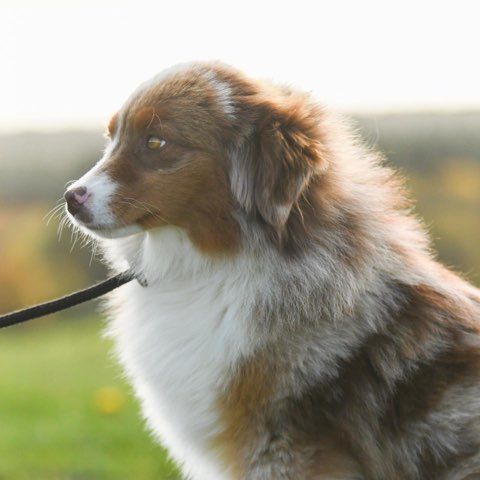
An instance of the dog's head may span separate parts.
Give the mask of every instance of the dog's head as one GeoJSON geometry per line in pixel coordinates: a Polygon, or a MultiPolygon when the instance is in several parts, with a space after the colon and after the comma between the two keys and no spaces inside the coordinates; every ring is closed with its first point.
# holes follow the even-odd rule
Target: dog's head
{"type": "Polygon", "coordinates": [[[68,189],[65,196],[69,213],[74,222],[100,237],[119,237],[167,225],[172,225],[185,229],[194,243],[203,251],[213,252],[233,250],[240,239],[235,212],[242,214],[272,231],[279,238],[288,222],[294,207],[312,179],[325,168],[319,129],[320,110],[306,96],[250,80],[234,69],[216,64],[195,64],[170,70],[139,87],[112,118],[108,126],[108,144],[100,161],[68,189]]]}

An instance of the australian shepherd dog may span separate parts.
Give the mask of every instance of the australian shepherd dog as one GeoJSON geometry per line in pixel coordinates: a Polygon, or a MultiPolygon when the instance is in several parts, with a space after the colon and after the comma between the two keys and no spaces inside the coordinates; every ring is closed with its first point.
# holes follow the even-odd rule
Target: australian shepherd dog
{"type": "Polygon", "coordinates": [[[137,395],[150,430],[182,468],[185,476],[192,479],[267,480],[415,480],[455,480],[480,478],[480,292],[434,259],[425,230],[415,217],[398,176],[383,165],[383,158],[363,145],[345,122],[317,104],[311,96],[293,89],[251,79],[231,67],[215,63],[196,63],[174,67],[140,86],[108,123],[108,144],[100,161],[66,191],[67,209],[74,225],[97,240],[112,270],[132,269],[146,281],[146,286],[134,281],[120,288],[109,300],[109,334],[114,338],[119,359],[137,395]]]}

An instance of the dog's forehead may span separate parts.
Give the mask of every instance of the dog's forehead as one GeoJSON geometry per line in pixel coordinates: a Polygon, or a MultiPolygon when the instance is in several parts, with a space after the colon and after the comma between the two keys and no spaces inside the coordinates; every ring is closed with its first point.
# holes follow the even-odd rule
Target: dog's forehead
{"type": "Polygon", "coordinates": [[[186,69],[163,72],[140,85],[126,102],[126,106],[132,108],[137,109],[154,106],[159,104],[172,103],[173,101],[185,103],[189,101],[196,102],[207,94],[210,88],[210,80],[211,74],[193,67],[189,69],[186,69]]]}
{"type": "Polygon", "coordinates": [[[155,113],[160,116],[170,114],[176,117],[186,115],[193,115],[197,118],[214,111],[233,117],[234,113],[232,98],[232,88],[228,81],[219,77],[218,73],[214,67],[200,64],[194,64],[190,66],[184,65],[162,72],[139,86],[124,104],[122,117],[128,121],[137,124],[137,116],[142,117],[140,123],[145,122],[144,116],[148,116],[147,109],[154,109],[155,113]]]}
{"type": "Polygon", "coordinates": [[[154,83],[145,86],[127,101],[121,110],[120,114],[112,117],[110,124],[115,125],[119,120],[123,123],[137,131],[149,127],[153,122],[174,117],[177,118],[183,113],[187,115],[193,111],[198,109],[202,97],[205,96],[205,88],[200,85],[201,82],[195,82],[190,79],[182,81],[176,77],[163,80],[158,80],[154,83]]]}
{"type": "Polygon", "coordinates": [[[136,131],[141,131],[148,128],[154,121],[157,115],[154,107],[148,106],[144,106],[130,113],[128,118],[128,122],[132,127],[136,131]]]}

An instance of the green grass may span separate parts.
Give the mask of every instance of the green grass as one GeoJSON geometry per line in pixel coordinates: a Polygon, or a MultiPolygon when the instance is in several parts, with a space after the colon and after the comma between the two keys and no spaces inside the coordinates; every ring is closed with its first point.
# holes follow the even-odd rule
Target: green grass
{"type": "Polygon", "coordinates": [[[101,326],[97,319],[55,322],[41,321],[39,326],[14,327],[0,333],[0,480],[32,479],[36,480],[151,479],[179,479],[175,467],[167,460],[165,452],[152,441],[145,429],[137,404],[110,354],[111,346],[100,334],[101,326]]]}

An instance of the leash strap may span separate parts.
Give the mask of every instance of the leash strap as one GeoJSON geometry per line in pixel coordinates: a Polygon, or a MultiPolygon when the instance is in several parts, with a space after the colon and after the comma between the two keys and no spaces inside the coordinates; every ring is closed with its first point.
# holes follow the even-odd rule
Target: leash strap
{"type": "MultiPolygon", "coordinates": [[[[24,322],[43,316],[58,312],[99,297],[137,278],[130,270],[124,272],[111,277],[103,281],[84,289],[72,293],[54,300],[43,303],[27,308],[19,310],[0,316],[0,329],[24,322]]],[[[143,281],[139,280],[140,284],[144,285],[143,281]]]]}

